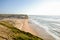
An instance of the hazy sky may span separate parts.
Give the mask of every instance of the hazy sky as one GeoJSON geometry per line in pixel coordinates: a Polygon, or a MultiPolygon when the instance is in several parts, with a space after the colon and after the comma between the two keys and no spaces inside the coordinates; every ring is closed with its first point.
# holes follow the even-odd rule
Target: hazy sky
{"type": "Polygon", "coordinates": [[[25,14],[32,15],[30,14],[35,15],[60,15],[60,1],[58,0],[0,0],[0,13],[7,13],[20,14],[25,14]]]}

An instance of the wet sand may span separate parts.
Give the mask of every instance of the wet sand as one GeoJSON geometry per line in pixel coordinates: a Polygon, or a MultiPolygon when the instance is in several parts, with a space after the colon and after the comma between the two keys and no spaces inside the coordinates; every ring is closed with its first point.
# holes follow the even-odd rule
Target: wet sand
{"type": "Polygon", "coordinates": [[[55,40],[55,38],[54,38],[50,35],[48,34],[50,33],[48,33],[42,28],[41,27],[37,28],[39,26],[32,24],[30,24],[32,28],[32,30],[33,28],[35,32],[36,30],[37,35],[36,36],[43,38],[45,40],[55,40]]]}

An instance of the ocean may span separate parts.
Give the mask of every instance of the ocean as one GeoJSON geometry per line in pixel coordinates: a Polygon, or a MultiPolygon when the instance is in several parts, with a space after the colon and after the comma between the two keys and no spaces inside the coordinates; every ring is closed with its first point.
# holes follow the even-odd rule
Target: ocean
{"type": "Polygon", "coordinates": [[[46,29],[53,37],[54,37],[58,39],[60,39],[60,16],[46,16],[42,15],[44,16],[40,15],[42,16],[38,15],[29,15],[29,19],[32,19],[33,20],[40,25],[46,26],[42,28],[46,29]]]}

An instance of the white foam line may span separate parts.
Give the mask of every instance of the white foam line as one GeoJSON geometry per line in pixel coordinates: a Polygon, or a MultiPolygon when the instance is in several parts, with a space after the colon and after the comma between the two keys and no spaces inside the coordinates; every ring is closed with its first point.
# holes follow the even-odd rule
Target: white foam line
{"type": "Polygon", "coordinates": [[[38,25],[39,26],[45,29],[46,30],[48,30],[48,27],[44,26],[44,28],[43,25],[40,24],[34,20],[30,19],[33,23],[38,25]]]}
{"type": "Polygon", "coordinates": [[[60,38],[49,31],[47,29],[46,31],[57,40],[60,40],[60,38]]]}
{"type": "Polygon", "coordinates": [[[40,24],[34,20],[30,19],[32,22],[36,24],[40,27],[42,27],[44,29],[52,36],[57,40],[60,40],[60,38],[49,31],[48,27],[44,26],[44,28],[43,25],[40,24]]]}

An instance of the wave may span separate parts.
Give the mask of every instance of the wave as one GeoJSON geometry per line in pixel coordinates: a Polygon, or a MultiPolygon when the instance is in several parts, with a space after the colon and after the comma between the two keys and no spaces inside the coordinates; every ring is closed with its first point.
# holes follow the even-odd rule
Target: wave
{"type": "Polygon", "coordinates": [[[47,26],[42,28],[46,29],[51,35],[52,33],[54,37],[58,39],[60,39],[60,16],[29,16],[29,19],[31,19],[35,21],[35,23],[40,25],[47,26]]]}

